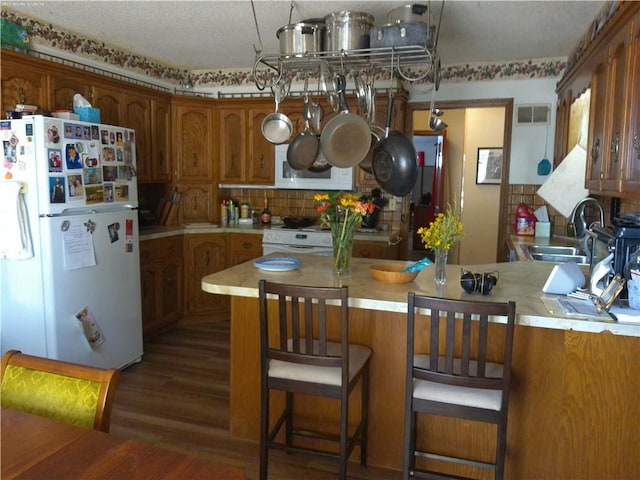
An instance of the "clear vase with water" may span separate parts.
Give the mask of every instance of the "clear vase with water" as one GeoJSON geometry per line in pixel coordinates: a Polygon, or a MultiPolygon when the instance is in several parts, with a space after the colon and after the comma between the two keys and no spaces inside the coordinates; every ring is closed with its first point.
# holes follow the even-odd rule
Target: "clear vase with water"
{"type": "Polygon", "coordinates": [[[442,285],[446,284],[446,267],[448,256],[449,250],[445,249],[440,249],[436,248],[438,249],[434,249],[434,280],[437,285],[442,285]]]}

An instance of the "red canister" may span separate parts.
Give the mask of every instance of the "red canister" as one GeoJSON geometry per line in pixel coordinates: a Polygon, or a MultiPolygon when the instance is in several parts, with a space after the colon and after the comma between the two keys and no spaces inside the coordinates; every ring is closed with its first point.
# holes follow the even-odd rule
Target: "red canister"
{"type": "Polygon", "coordinates": [[[515,234],[525,236],[535,236],[535,230],[536,218],[534,214],[532,209],[524,203],[520,203],[517,208],[516,212],[515,223],[515,234]]]}

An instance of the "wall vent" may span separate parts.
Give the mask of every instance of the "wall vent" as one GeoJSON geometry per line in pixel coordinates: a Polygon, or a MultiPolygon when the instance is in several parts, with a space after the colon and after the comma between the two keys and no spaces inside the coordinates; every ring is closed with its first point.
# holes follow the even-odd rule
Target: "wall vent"
{"type": "Polygon", "coordinates": [[[544,125],[549,123],[550,119],[551,104],[535,104],[533,105],[518,105],[516,109],[516,124],[524,126],[527,125],[544,125]]]}

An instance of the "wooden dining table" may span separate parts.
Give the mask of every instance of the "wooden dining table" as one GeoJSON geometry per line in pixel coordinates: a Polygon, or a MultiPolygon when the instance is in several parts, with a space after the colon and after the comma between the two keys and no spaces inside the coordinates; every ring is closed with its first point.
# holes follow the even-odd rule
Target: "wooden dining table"
{"type": "Polygon", "coordinates": [[[177,479],[228,480],[245,479],[244,473],[237,467],[192,456],[95,430],[78,427],[43,417],[3,408],[0,412],[1,418],[0,476],[3,480],[16,479],[59,479],[70,480],[107,479],[146,480],[177,479]]]}

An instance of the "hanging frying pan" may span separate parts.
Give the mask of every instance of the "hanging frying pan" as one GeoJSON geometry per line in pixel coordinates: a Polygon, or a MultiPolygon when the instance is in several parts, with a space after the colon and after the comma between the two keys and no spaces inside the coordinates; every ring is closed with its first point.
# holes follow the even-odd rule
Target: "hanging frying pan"
{"type": "Polygon", "coordinates": [[[349,168],[355,166],[363,160],[369,150],[371,141],[371,132],[367,123],[363,118],[354,113],[350,113],[345,98],[345,91],[346,81],[344,75],[336,75],[336,82],[340,111],[341,112],[328,121],[322,132],[320,141],[323,154],[331,165],[341,168],[349,168]]]}
{"type": "Polygon", "coordinates": [[[393,104],[393,93],[390,89],[386,122],[386,137],[379,141],[373,150],[372,167],[376,180],[384,190],[396,196],[403,196],[409,193],[413,187],[417,174],[416,152],[413,143],[402,133],[398,131],[390,131],[390,127],[393,104]]]}
{"type": "Polygon", "coordinates": [[[309,105],[308,82],[308,70],[305,78],[304,91],[304,98],[303,115],[305,119],[305,129],[294,137],[287,150],[287,161],[292,168],[298,170],[305,170],[312,166],[317,156],[319,149],[319,141],[317,136],[310,130],[309,123],[310,114],[309,105]]]}

